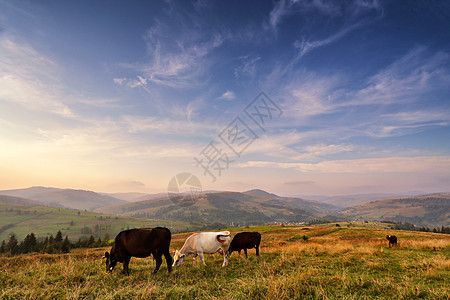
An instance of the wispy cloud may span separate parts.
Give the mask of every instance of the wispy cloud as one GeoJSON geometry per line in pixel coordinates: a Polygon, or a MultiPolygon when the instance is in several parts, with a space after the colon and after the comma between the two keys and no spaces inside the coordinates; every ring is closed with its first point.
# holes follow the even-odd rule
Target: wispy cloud
{"type": "Polygon", "coordinates": [[[442,52],[430,55],[426,48],[420,46],[415,48],[385,69],[381,71],[369,79],[367,86],[353,95],[353,101],[348,102],[348,104],[362,105],[373,104],[379,105],[383,104],[402,103],[406,103],[416,101],[426,93],[433,89],[442,89],[448,87],[450,82],[450,73],[445,66],[449,61],[449,55],[442,52]]]}
{"type": "Polygon", "coordinates": [[[332,2],[327,2],[319,0],[309,0],[305,1],[289,0],[281,0],[276,2],[272,10],[269,15],[269,24],[272,30],[277,30],[277,26],[282,22],[283,18],[287,17],[287,16],[300,13],[301,14],[305,14],[312,11],[316,11],[327,15],[331,15],[340,14],[340,7],[336,5],[332,2]]]}
{"type": "Polygon", "coordinates": [[[237,165],[242,168],[253,167],[263,167],[287,169],[294,169],[306,173],[407,173],[411,172],[436,173],[445,173],[450,166],[450,157],[442,156],[424,156],[420,157],[398,157],[378,158],[331,161],[327,161],[316,163],[275,162],[267,161],[251,161],[237,165]]]}
{"type": "Polygon", "coordinates": [[[338,154],[346,152],[350,152],[354,150],[354,146],[349,144],[325,144],[321,143],[323,144],[309,145],[304,146],[300,152],[300,154],[292,158],[298,161],[310,161],[315,160],[320,158],[322,159],[331,155],[338,154]]]}
{"type": "Polygon", "coordinates": [[[294,42],[293,46],[298,49],[298,53],[292,63],[294,64],[301,60],[306,54],[312,51],[317,48],[329,45],[341,39],[345,36],[363,25],[367,23],[367,20],[362,20],[350,25],[343,28],[341,30],[326,38],[321,40],[309,41],[304,38],[300,41],[298,40],[294,42]]]}
{"type": "Polygon", "coordinates": [[[316,183],[313,181],[288,181],[290,182],[285,182],[284,185],[291,186],[301,186],[312,185],[316,183]]]}
{"type": "Polygon", "coordinates": [[[254,57],[250,56],[244,56],[239,59],[240,63],[240,65],[236,67],[234,71],[234,75],[236,79],[240,79],[244,77],[248,77],[253,78],[255,75],[257,62],[261,60],[261,57],[259,56],[254,57]]]}
{"type": "Polygon", "coordinates": [[[284,100],[283,104],[283,108],[286,112],[287,117],[298,119],[298,123],[303,117],[312,116],[330,113],[339,107],[338,103],[336,101],[336,96],[340,91],[338,90],[340,79],[339,77],[320,77],[312,74],[304,73],[300,73],[293,78],[290,82],[286,82],[283,87],[281,96],[284,100]]]}
{"type": "Polygon", "coordinates": [[[142,132],[159,134],[186,135],[191,135],[197,138],[202,136],[207,137],[211,136],[217,133],[221,127],[210,123],[208,127],[204,122],[187,122],[186,120],[162,118],[156,117],[148,117],[125,115],[120,118],[120,122],[129,133],[138,133],[142,132]]]}
{"type": "Polygon", "coordinates": [[[378,12],[382,11],[382,8],[378,1],[374,0],[357,0],[344,3],[345,2],[338,2],[318,0],[307,0],[303,1],[295,0],[280,0],[275,3],[274,7],[270,13],[268,22],[271,29],[275,31],[283,19],[296,14],[305,15],[317,14],[327,16],[328,18],[341,16],[345,14],[350,15],[354,18],[360,17],[371,12],[378,12]]]}
{"type": "MultiPolygon", "coordinates": [[[[167,39],[170,29],[167,24],[168,20],[159,19],[154,27],[148,30],[144,38],[147,46],[147,50],[149,61],[139,64],[122,64],[122,66],[134,69],[141,73],[138,77],[139,80],[128,84],[131,87],[144,87],[151,84],[176,88],[182,88],[197,87],[204,84],[200,79],[209,65],[207,59],[208,55],[215,49],[221,46],[226,38],[223,34],[217,33],[212,33],[208,36],[200,34],[196,29],[189,25],[184,26],[180,25],[181,30],[179,36],[173,39],[167,39]]],[[[120,79],[114,82],[122,85],[124,81],[120,79]]],[[[182,20],[189,22],[189,18],[183,16],[182,20]]],[[[126,80],[130,83],[130,78],[126,80]]],[[[176,22],[180,22],[179,18],[176,22]]]]}
{"type": "Polygon", "coordinates": [[[387,119],[398,122],[409,124],[425,124],[429,123],[442,122],[442,121],[446,122],[450,120],[450,111],[446,110],[442,111],[430,110],[422,110],[418,111],[404,111],[391,114],[386,114],[382,116],[387,119]]]}
{"type": "MultiPolygon", "coordinates": [[[[378,138],[403,135],[421,131],[432,126],[449,126],[448,107],[442,106],[441,110],[429,109],[427,105],[439,105],[430,103],[429,94],[436,92],[446,92],[450,83],[450,74],[446,66],[450,60],[447,54],[440,52],[434,54],[425,48],[420,46],[413,49],[367,79],[365,84],[360,87],[350,84],[346,74],[337,73],[332,76],[317,75],[310,72],[301,72],[291,73],[280,91],[283,109],[286,113],[284,117],[287,123],[299,125],[305,124],[314,125],[310,122],[320,122],[324,119],[315,120],[311,118],[335,114],[334,117],[327,118],[327,125],[329,133],[335,135],[340,128],[346,131],[339,133],[344,136],[364,135],[378,138]],[[368,110],[367,107],[373,107],[377,109],[368,110]],[[346,118],[341,114],[345,112],[346,118]]],[[[280,81],[268,80],[276,84],[281,85],[280,81]]]]}
{"type": "Polygon", "coordinates": [[[220,99],[227,100],[231,100],[235,99],[236,96],[235,95],[233,92],[228,90],[219,97],[218,96],[219,101],[220,99]]]}
{"type": "Polygon", "coordinates": [[[399,136],[421,132],[432,127],[446,127],[450,125],[450,112],[444,109],[443,111],[428,110],[412,111],[407,111],[390,114],[381,115],[380,121],[383,123],[375,123],[367,128],[366,133],[369,136],[380,138],[395,136],[399,136]]]}
{"type": "Polygon", "coordinates": [[[62,86],[57,77],[58,72],[57,66],[53,61],[37,52],[30,46],[18,43],[6,38],[0,40],[0,51],[2,54],[0,57],[0,101],[6,101],[16,103],[28,109],[52,113],[67,118],[74,118],[75,114],[61,98],[63,94],[62,86]]]}

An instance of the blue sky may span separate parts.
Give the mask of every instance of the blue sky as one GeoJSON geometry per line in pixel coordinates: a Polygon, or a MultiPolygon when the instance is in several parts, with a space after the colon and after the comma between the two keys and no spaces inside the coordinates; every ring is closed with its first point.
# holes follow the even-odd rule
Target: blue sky
{"type": "Polygon", "coordinates": [[[88,189],[109,192],[129,191],[163,192],[172,177],[179,173],[190,172],[199,178],[204,189],[241,191],[253,188],[262,188],[282,195],[339,194],[384,192],[401,193],[412,191],[436,192],[449,190],[450,174],[450,87],[449,51],[450,5],[444,1],[321,1],[6,1],[0,0],[0,189],[20,188],[35,185],[88,189]],[[256,138],[237,156],[219,137],[237,117],[248,126],[256,138]],[[261,92],[265,93],[283,112],[267,119],[264,128],[258,127],[243,111],[261,92]],[[220,151],[219,158],[204,168],[196,162],[210,149],[220,151]]]}

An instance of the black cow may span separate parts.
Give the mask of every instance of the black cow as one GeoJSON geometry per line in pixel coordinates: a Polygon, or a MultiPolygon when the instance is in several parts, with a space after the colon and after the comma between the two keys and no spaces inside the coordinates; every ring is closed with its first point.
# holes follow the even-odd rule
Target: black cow
{"type": "Polygon", "coordinates": [[[397,237],[395,236],[386,235],[386,238],[389,242],[389,247],[391,247],[391,245],[396,246],[397,244],[397,237]]]}
{"type": "Polygon", "coordinates": [[[247,258],[247,249],[256,248],[256,255],[259,256],[259,247],[261,239],[261,234],[258,232],[242,232],[236,234],[231,242],[230,246],[228,250],[229,255],[231,255],[233,251],[238,251],[240,255],[240,251],[243,250],[247,258]]]}
{"type": "Polygon", "coordinates": [[[112,247],[110,253],[106,252],[104,258],[106,258],[106,272],[112,272],[118,261],[119,262],[123,263],[123,273],[128,275],[129,271],[128,267],[131,257],[135,257],[144,258],[153,255],[154,260],[156,260],[156,267],[152,274],[156,274],[162,263],[162,255],[165,256],[168,268],[168,272],[170,273],[172,269],[172,263],[173,261],[169,251],[169,248],[171,240],[171,233],[169,229],[161,227],[152,228],[132,229],[123,231],[118,234],[112,247]]]}

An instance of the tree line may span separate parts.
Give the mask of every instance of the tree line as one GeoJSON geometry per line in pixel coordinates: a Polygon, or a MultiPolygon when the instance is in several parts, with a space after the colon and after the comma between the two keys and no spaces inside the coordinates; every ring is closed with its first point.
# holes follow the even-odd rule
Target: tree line
{"type": "Polygon", "coordinates": [[[53,234],[43,239],[37,239],[34,233],[28,234],[23,241],[19,243],[15,235],[16,234],[11,234],[8,241],[4,240],[0,246],[0,253],[7,254],[12,256],[20,254],[24,254],[34,252],[54,254],[68,253],[71,249],[78,248],[87,248],[109,246],[109,234],[105,234],[104,239],[98,238],[97,241],[93,235],[88,238],[79,239],[78,241],[73,243],[69,240],[67,234],[64,239],[61,231],[58,231],[54,238],[53,234]]]}

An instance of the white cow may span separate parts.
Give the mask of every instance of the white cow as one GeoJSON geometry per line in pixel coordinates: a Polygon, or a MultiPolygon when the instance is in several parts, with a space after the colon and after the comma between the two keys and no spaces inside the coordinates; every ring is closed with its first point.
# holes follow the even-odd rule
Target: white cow
{"type": "Polygon", "coordinates": [[[222,267],[228,265],[228,259],[229,255],[227,252],[231,242],[231,237],[229,231],[222,231],[220,232],[205,232],[195,233],[188,237],[180,251],[176,250],[175,253],[173,266],[177,266],[183,263],[186,257],[190,256],[195,258],[198,255],[202,261],[206,266],[203,254],[212,254],[218,252],[222,253],[224,257],[222,267]]]}

